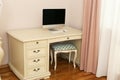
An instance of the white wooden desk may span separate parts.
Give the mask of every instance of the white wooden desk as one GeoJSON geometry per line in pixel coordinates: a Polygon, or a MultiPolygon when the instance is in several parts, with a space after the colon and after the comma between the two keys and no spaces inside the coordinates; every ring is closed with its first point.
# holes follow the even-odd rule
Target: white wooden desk
{"type": "MultiPolygon", "coordinates": [[[[66,31],[67,32],[53,33],[47,29],[39,28],[30,29],[18,30],[10,31],[8,32],[9,48],[9,65],[13,72],[22,80],[30,80],[40,78],[49,78],[50,74],[49,69],[49,47],[50,43],[58,42],[62,41],[66,41],[71,40],[77,46],[78,50],[78,54],[81,54],[80,53],[80,47],[81,35],[81,31],[79,30],[68,27],[64,27],[64,28],[66,31]]],[[[78,60],[79,62],[79,57],[78,60]]],[[[79,56],[81,55],[77,55],[79,56]]]]}

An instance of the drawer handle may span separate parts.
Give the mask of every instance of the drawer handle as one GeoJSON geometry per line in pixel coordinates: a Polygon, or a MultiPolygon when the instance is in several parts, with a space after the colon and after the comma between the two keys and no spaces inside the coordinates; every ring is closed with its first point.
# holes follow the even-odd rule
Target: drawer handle
{"type": "Polygon", "coordinates": [[[37,72],[41,69],[39,68],[35,69],[33,71],[37,72]]]}
{"type": "Polygon", "coordinates": [[[41,52],[39,51],[41,50],[35,50],[32,52],[37,53],[41,52]]]}
{"type": "Polygon", "coordinates": [[[33,60],[33,62],[37,62],[36,63],[40,61],[40,59],[36,59],[38,60],[33,60]]]}
{"type": "Polygon", "coordinates": [[[69,39],[69,37],[66,38],[69,39]]]}
{"type": "Polygon", "coordinates": [[[36,44],[39,44],[39,42],[36,42],[36,44]]]}

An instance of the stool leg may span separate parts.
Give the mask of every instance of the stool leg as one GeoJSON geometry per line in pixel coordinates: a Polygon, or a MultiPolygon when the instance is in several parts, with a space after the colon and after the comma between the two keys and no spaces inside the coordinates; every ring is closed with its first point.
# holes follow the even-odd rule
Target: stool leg
{"type": "Polygon", "coordinates": [[[75,63],[77,56],[77,50],[75,50],[74,58],[73,63],[74,69],[76,67],[75,63]]]}
{"type": "Polygon", "coordinates": [[[55,60],[54,70],[56,70],[57,64],[57,52],[55,52],[54,55],[54,62],[55,60]]]}
{"type": "Polygon", "coordinates": [[[71,56],[71,52],[69,52],[69,64],[70,62],[71,56]]]}
{"type": "Polygon", "coordinates": [[[53,54],[52,50],[50,50],[51,58],[51,65],[53,62],[53,54]]]}

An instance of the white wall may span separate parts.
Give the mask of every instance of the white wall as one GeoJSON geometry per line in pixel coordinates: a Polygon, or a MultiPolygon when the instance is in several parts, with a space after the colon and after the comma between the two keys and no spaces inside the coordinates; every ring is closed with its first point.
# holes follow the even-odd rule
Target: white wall
{"type": "Polygon", "coordinates": [[[69,8],[70,8],[69,18],[70,20],[69,21],[69,25],[72,27],[79,28],[77,29],[82,29],[82,20],[83,14],[82,16],[83,12],[83,0],[68,0],[71,1],[69,8]]]}
{"type": "Polygon", "coordinates": [[[66,8],[67,12],[66,21],[66,25],[67,25],[81,29],[82,25],[82,12],[83,6],[82,8],[83,2],[83,0],[74,0],[76,1],[72,0],[3,0],[4,5],[1,16],[0,17],[0,36],[2,37],[4,52],[5,50],[5,54],[2,64],[7,64],[8,62],[8,45],[6,33],[7,31],[15,29],[22,29],[27,28],[40,27],[42,24],[42,9],[45,8],[66,8]]]}

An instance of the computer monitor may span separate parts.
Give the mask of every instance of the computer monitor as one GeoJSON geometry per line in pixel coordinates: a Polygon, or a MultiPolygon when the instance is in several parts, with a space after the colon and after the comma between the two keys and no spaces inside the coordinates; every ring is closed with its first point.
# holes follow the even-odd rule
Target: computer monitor
{"type": "Polygon", "coordinates": [[[43,9],[43,17],[42,21],[43,19],[42,23],[43,21],[42,25],[43,23],[43,28],[50,28],[48,29],[60,26],[64,26],[65,24],[65,9],[43,9]]]}

